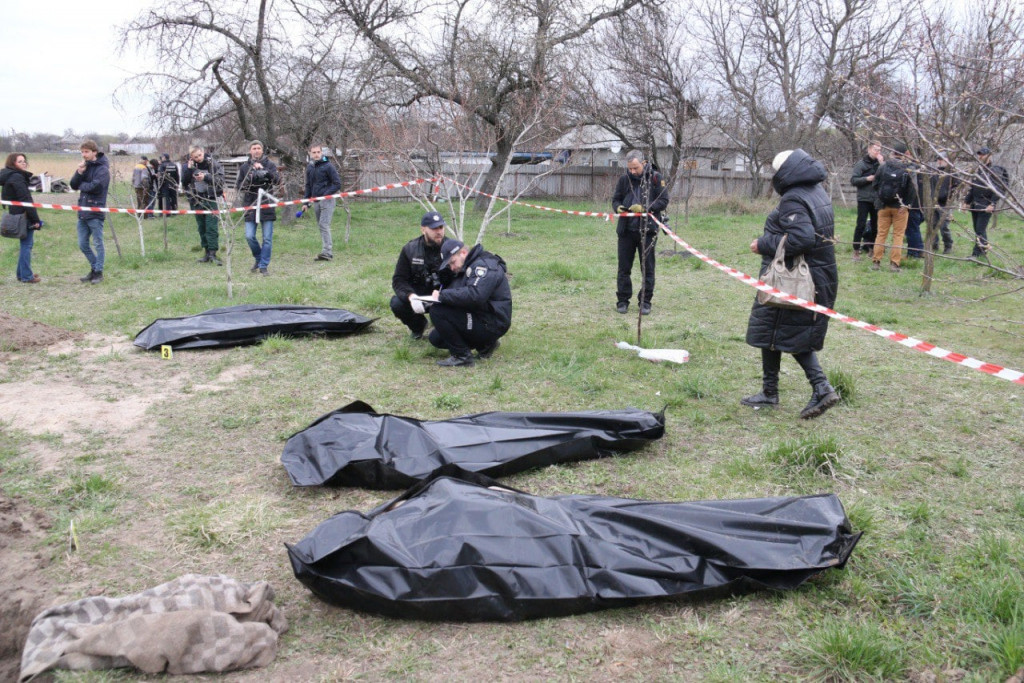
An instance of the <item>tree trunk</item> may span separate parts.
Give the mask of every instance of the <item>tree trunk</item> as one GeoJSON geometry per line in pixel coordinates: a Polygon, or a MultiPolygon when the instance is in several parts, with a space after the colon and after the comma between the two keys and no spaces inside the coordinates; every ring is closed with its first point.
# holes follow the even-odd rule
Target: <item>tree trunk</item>
{"type": "MultiPolygon", "coordinates": [[[[496,154],[491,160],[491,166],[484,178],[481,188],[481,192],[493,195],[497,194],[498,185],[505,171],[506,163],[512,152],[512,144],[505,141],[505,137],[499,137],[496,146],[496,154]]],[[[479,211],[486,211],[490,201],[488,197],[483,194],[478,193],[475,200],[475,208],[479,211]]]]}

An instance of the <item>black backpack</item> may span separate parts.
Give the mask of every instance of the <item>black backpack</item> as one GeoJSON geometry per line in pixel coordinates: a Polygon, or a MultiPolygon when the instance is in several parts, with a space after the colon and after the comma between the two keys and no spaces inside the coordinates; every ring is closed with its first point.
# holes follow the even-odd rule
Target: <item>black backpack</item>
{"type": "Polygon", "coordinates": [[[878,198],[883,204],[888,206],[900,204],[902,194],[908,178],[906,167],[900,164],[891,164],[885,163],[878,171],[877,190],[878,198]]]}

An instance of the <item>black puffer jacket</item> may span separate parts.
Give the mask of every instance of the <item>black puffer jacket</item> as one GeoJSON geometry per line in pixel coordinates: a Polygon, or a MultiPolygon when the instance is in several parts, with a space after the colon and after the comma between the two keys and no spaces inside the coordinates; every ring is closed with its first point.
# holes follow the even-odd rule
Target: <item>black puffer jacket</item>
{"type": "MultiPolygon", "coordinates": [[[[796,148],[772,179],[773,187],[781,196],[779,206],[767,217],[763,235],[757,240],[757,248],[762,257],[760,275],[764,274],[772,260],[783,235],[788,235],[786,246],[786,264],[792,268],[792,257],[802,254],[810,267],[815,286],[815,302],[829,308],[834,306],[838,285],[838,274],[833,243],[834,225],[833,209],[828,195],[820,183],[828,176],[824,166],[801,149],[796,148]]],[[[810,311],[774,307],[760,304],[755,298],[747,327],[746,342],[751,345],[794,354],[823,348],[829,320],[827,316],[810,311]]]]}
{"type": "Polygon", "coordinates": [[[867,177],[876,175],[880,164],[875,158],[865,155],[862,159],[855,164],[852,171],[851,182],[857,189],[857,201],[874,203],[877,198],[877,194],[873,182],[874,178],[868,181],[867,177]]]}
{"type": "Polygon", "coordinates": [[[424,296],[430,294],[453,278],[450,268],[445,268],[443,272],[439,272],[442,258],[440,245],[436,246],[427,243],[424,237],[420,236],[408,242],[403,248],[396,263],[392,281],[393,291],[398,298],[404,301],[412,294],[424,296]]]}
{"type": "Polygon", "coordinates": [[[477,244],[468,253],[462,270],[455,278],[452,284],[439,292],[439,303],[474,312],[483,324],[502,335],[510,329],[512,313],[512,299],[504,261],[499,257],[483,250],[482,245],[477,244]]]}
{"type": "MultiPolygon", "coordinates": [[[[0,199],[11,201],[17,201],[31,203],[32,198],[27,185],[32,175],[28,170],[2,168],[0,172],[0,185],[2,189],[0,193],[0,199]]],[[[40,223],[38,212],[35,207],[5,206],[3,207],[13,215],[27,214],[28,225],[32,226],[40,223]]]]}
{"type": "Polygon", "coordinates": [[[1009,185],[1008,171],[1000,165],[988,165],[982,164],[978,168],[964,201],[972,210],[984,210],[987,206],[997,204],[1000,196],[1005,194],[1009,185]],[[992,188],[998,188],[1001,192],[997,194],[992,188]]]}

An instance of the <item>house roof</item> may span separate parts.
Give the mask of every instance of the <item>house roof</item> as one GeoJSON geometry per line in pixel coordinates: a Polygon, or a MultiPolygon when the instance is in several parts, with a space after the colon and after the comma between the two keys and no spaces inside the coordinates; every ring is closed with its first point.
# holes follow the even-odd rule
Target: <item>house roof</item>
{"type": "MultiPolygon", "coordinates": [[[[615,154],[622,150],[623,144],[618,137],[601,126],[590,124],[573,128],[550,145],[548,149],[573,149],[608,150],[615,154]]],[[[736,147],[719,128],[702,121],[693,121],[683,129],[687,146],[709,149],[729,149],[736,147]]],[[[672,144],[672,135],[668,129],[655,131],[655,137],[663,142],[660,146],[669,148],[672,144]]],[[[626,130],[626,134],[633,138],[632,131],[626,130]]]]}

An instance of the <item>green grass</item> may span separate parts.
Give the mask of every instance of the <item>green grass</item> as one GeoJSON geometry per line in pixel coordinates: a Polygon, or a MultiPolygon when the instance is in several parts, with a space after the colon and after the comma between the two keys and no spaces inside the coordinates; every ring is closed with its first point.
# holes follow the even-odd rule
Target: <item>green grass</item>
{"type": "MultiPolygon", "coordinates": [[[[50,515],[53,525],[36,549],[51,562],[38,572],[59,598],[75,599],[98,587],[111,595],[133,592],[187,572],[226,573],[246,581],[269,580],[292,626],[266,678],[294,680],[502,678],[588,680],[924,680],[955,668],[969,671],[969,680],[1006,680],[1022,663],[1024,387],[922,354],[834,320],[819,359],[844,401],[815,421],[798,419],[811,391],[797,363],[784,356],[778,409],[752,412],[737,402],[760,387],[760,354],[743,342],[753,290],[695,259],[659,257],[653,315],[643,318],[642,346],[688,349],[687,365],[653,364],[614,347],[615,341],[637,342],[636,306],[624,317],[615,312],[615,240],[613,224],[516,208],[510,238],[501,220],[483,242],[509,263],[514,301],[513,326],[493,358],[463,370],[436,367],[445,354],[410,336],[389,311],[390,275],[401,245],[418,234],[419,206],[405,203],[354,203],[351,241],[343,243],[343,211],[336,212],[334,261],[313,262],[321,241],[311,219],[276,226],[270,277],[255,276],[238,227],[232,262],[234,298],[227,298],[226,268],[196,264],[196,225],[189,216],[170,219],[165,253],[162,221],[146,221],[146,257],[141,257],[134,220],[112,217],[124,257],[118,258],[108,229],[106,281],[97,287],[77,283],[86,263],[77,249],[73,215],[49,212],[32,259],[44,282],[30,287],[14,283],[16,252],[0,243],[3,312],[81,333],[83,338],[60,354],[1,351],[0,390],[26,394],[51,384],[94,398],[88,429],[54,422],[29,428],[10,416],[0,430],[0,487],[50,515]],[[693,500],[836,492],[862,538],[849,563],[795,591],[658,603],[576,617],[515,624],[428,624],[387,619],[327,606],[294,580],[283,549],[339,510],[370,510],[393,496],[372,490],[293,490],[278,461],[284,439],[325,413],[359,398],[382,412],[431,419],[492,410],[667,409],[665,438],[633,454],[510,476],[508,485],[541,495],[596,494],[663,500],[693,500]],[[151,321],[242,303],[293,303],[340,307],[378,318],[366,333],[339,339],[270,339],[250,347],[177,353],[167,361],[125,343],[151,321]],[[142,401],[147,405],[128,429],[104,412],[142,401]],[[81,546],[75,554],[65,551],[72,520],[81,546]]],[[[1024,370],[1021,293],[990,296],[1017,286],[968,263],[939,261],[931,297],[920,297],[920,269],[890,275],[853,262],[840,244],[838,311],[985,361],[1024,370]]],[[[688,226],[672,216],[684,239],[721,262],[752,274],[759,262],[747,249],[771,204],[731,200],[693,207],[688,226]]],[[[1004,216],[990,238],[1024,261],[1024,224],[1004,216]]],[[[62,675],[61,680],[136,680],[133,673],[62,675]]],[[[838,209],[836,234],[849,241],[854,213],[838,209]]],[[[542,202],[573,209],[605,209],[604,204],[542,202]]],[[[969,251],[959,232],[954,253],[969,251]]],[[[663,235],[658,250],[673,248],[663,235]]]]}

